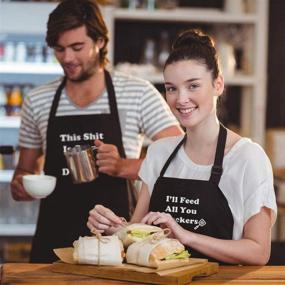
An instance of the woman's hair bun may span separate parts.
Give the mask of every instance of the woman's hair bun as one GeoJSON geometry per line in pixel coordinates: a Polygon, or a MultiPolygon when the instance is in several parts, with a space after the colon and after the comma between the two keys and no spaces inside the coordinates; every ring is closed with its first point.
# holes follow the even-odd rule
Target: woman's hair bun
{"type": "Polygon", "coordinates": [[[214,47],[214,43],[212,39],[210,37],[199,30],[190,29],[183,32],[179,35],[175,41],[172,46],[173,50],[176,49],[186,48],[193,45],[201,45],[205,46],[205,45],[211,48],[212,48],[214,47]]]}

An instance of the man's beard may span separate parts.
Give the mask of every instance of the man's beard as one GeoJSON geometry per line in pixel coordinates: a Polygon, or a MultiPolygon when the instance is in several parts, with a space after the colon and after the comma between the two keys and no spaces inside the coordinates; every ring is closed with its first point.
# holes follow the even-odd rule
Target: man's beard
{"type": "Polygon", "coordinates": [[[82,82],[89,79],[91,77],[96,73],[96,67],[94,66],[91,68],[86,69],[88,70],[84,70],[75,78],[68,76],[69,75],[65,72],[64,71],[65,75],[69,81],[76,82],[82,82]]]}
{"type": "Polygon", "coordinates": [[[82,82],[89,79],[95,72],[95,67],[91,73],[91,70],[87,71],[83,71],[77,78],[73,78],[69,77],[65,72],[65,74],[68,80],[74,82],[82,82]]]}
{"type": "Polygon", "coordinates": [[[73,78],[68,76],[68,75],[64,70],[65,75],[69,81],[71,81],[75,83],[78,82],[82,82],[87,80],[93,76],[96,72],[99,66],[99,58],[97,57],[90,61],[84,71],[83,69],[82,72],[77,76],[79,77],[73,78]]]}

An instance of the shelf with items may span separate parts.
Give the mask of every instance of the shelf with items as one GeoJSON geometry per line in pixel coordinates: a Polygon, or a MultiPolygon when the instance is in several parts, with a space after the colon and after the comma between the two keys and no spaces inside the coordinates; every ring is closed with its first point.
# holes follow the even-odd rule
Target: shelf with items
{"type": "MultiPolygon", "coordinates": [[[[234,56],[236,56],[237,52],[241,52],[240,65],[234,72],[224,67],[225,86],[234,86],[240,87],[241,96],[240,101],[241,110],[239,123],[240,127],[240,133],[251,138],[262,145],[265,143],[265,127],[266,81],[267,45],[268,13],[268,0],[250,0],[246,1],[237,1],[241,3],[244,2],[247,6],[246,10],[236,12],[232,10],[196,8],[156,9],[152,10],[144,9],[130,9],[122,8],[110,10],[108,20],[111,37],[110,50],[111,48],[111,59],[115,66],[128,62],[135,65],[140,63],[145,40],[152,37],[156,43],[160,42],[158,37],[164,29],[169,33],[169,41],[172,42],[177,32],[189,28],[201,28],[212,35],[218,43],[224,41],[223,51],[231,45],[235,45],[234,56]],[[225,31],[229,37],[225,40],[225,31]],[[242,36],[238,37],[239,32],[242,36]]],[[[161,71],[152,73],[147,72],[139,74],[140,76],[160,85],[163,81],[161,71]]],[[[223,56],[227,59],[229,56],[229,48],[223,56]]],[[[237,5],[229,0],[226,4],[232,4],[237,5]]],[[[155,51],[159,48],[155,47],[155,51]]]]}
{"type": "MultiPolygon", "coordinates": [[[[173,9],[134,9],[120,8],[112,6],[105,6],[101,8],[109,30],[110,42],[109,47],[111,63],[115,64],[119,63],[118,56],[118,45],[115,38],[123,36],[117,28],[120,23],[125,22],[134,23],[128,26],[142,25],[143,22],[161,26],[168,22],[167,29],[172,33],[175,26],[179,25],[186,27],[203,25],[207,25],[211,27],[224,26],[227,30],[232,25],[248,28],[248,35],[245,41],[238,41],[244,45],[244,51],[246,54],[249,68],[246,72],[225,76],[227,86],[237,85],[242,87],[242,113],[240,121],[243,134],[247,135],[263,145],[265,136],[265,122],[266,82],[267,45],[268,5],[268,0],[259,0],[233,1],[229,0],[224,2],[224,10],[220,4],[221,9],[209,8],[178,7],[173,9]],[[246,5],[238,9],[236,9],[237,5],[246,5]]],[[[1,5],[0,19],[1,17],[0,33],[15,34],[44,35],[46,28],[46,20],[51,10],[55,7],[56,3],[14,2],[3,2],[1,5]],[[28,11],[28,8],[30,12],[27,17],[22,11],[28,11]],[[17,17],[17,21],[10,20],[17,17]]],[[[139,51],[134,44],[139,38],[140,42],[139,44],[140,50],[143,46],[142,41],[145,36],[139,27],[139,34],[137,28],[135,37],[128,33],[126,41],[120,41],[120,45],[124,44],[124,54],[128,55],[139,51]]],[[[148,74],[144,77],[155,83],[162,83],[162,75],[160,73],[148,74]]],[[[43,66],[43,73],[55,72],[57,74],[57,68],[53,71],[54,66],[43,66]]],[[[6,72],[5,76],[10,80],[15,74],[5,65],[6,72]]],[[[26,75],[24,66],[23,69],[19,68],[17,72],[26,75]]],[[[27,71],[37,78],[39,77],[27,68],[27,71]]],[[[154,26],[148,30],[152,32],[157,29],[154,26]]],[[[134,61],[132,58],[131,63],[138,63],[138,60],[134,61]]],[[[175,38],[171,35],[170,42],[175,38]]]]}
{"type": "Polygon", "coordinates": [[[257,22],[257,18],[256,14],[252,13],[248,14],[246,13],[242,13],[238,14],[228,13],[218,9],[202,8],[186,8],[164,9],[149,10],[145,9],[130,9],[120,8],[114,10],[114,16],[115,20],[132,20],[136,21],[140,20],[147,21],[187,22],[195,22],[218,23],[224,23],[249,24],[253,24],[257,22]]]}
{"type": "MultiPolygon", "coordinates": [[[[254,54],[252,48],[248,48],[248,46],[252,47],[255,29],[255,22],[249,22],[245,21],[241,23],[232,22],[228,23],[222,22],[213,23],[205,19],[195,21],[189,18],[187,22],[176,20],[175,16],[168,21],[164,20],[153,21],[148,19],[144,20],[139,19],[133,20],[128,17],[117,19],[114,14],[115,24],[113,42],[113,64],[116,66],[126,62],[134,65],[130,67],[136,74],[135,65],[148,75],[155,73],[159,74],[167,57],[171,44],[179,32],[191,28],[198,28],[213,36],[216,42],[218,51],[221,55],[221,61],[222,65],[231,64],[229,60],[236,62],[236,68],[224,68],[224,76],[228,79],[228,84],[237,83],[241,80],[242,84],[247,80],[247,85],[254,81],[254,68],[252,64],[254,54]],[[151,63],[158,68],[158,72],[151,72],[148,70],[144,71],[139,65],[150,64],[151,63]],[[122,45],[122,42],[127,42],[127,45],[122,45]],[[140,33],[136,33],[139,29],[140,33]],[[130,42],[129,38],[133,39],[130,42]]],[[[157,75],[153,77],[158,81],[157,75]]]]}
{"type": "MultiPolygon", "coordinates": [[[[256,81],[255,77],[251,75],[246,75],[241,73],[237,73],[233,76],[225,76],[225,82],[227,86],[240,86],[245,87],[252,86],[254,85],[256,81]]],[[[136,68],[136,66],[134,69],[130,68],[130,70],[124,69],[123,72],[131,74],[145,79],[155,84],[162,84],[164,80],[163,77],[162,71],[146,72],[140,72],[140,67],[136,68]]],[[[122,68],[117,68],[115,69],[122,72],[122,68]]]]}

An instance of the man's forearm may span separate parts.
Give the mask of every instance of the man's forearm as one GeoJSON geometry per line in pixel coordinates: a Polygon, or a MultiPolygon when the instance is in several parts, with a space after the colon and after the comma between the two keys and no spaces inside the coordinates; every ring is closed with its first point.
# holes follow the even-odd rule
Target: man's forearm
{"type": "Polygon", "coordinates": [[[122,159],[121,162],[120,171],[118,176],[120,176],[120,177],[132,180],[138,179],[138,173],[143,159],[122,159]]]}

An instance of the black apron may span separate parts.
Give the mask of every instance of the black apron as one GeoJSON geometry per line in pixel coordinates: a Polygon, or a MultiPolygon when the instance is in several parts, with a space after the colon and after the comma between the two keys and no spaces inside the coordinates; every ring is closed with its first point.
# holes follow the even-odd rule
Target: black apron
{"type": "Polygon", "coordinates": [[[110,108],[110,114],[83,115],[77,116],[56,116],[56,112],[62,91],[65,85],[65,78],[58,88],[54,97],[49,117],[47,132],[47,142],[46,157],[44,169],[45,174],[52,175],[57,177],[57,182],[55,190],[51,195],[46,198],[41,200],[36,232],[33,241],[30,262],[45,263],[52,262],[58,259],[53,252],[53,248],[70,247],[75,240],[80,236],[90,235],[90,231],[86,225],[90,210],[97,204],[101,204],[111,209],[118,215],[129,219],[129,211],[127,187],[127,181],[121,178],[113,177],[100,173],[98,178],[94,181],[88,183],[78,184],[73,184],[71,177],[68,173],[67,164],[64,155],[64,149],[78,145],[87,144],[94,145],[94,139],[98,138],[109,144],[113,144],[117,146],[121,157],[125,156],[114,88],[110,74],[105,70],[105,80],[110,108]]]}
{"type": "MultiPolygon", "coordinates": [[[[155,184],[150,201],[149,211],[156,211],[169,213],[182,227],[190,231],[201,234],[221,239],[232,239],[233,229],[233,217],[227,201],[218,185],[222,174],[222,168],[227,131],[221,124],[220,127],[214,164],[211,171],[211,175],[209,181],[163,177],[166,170],[169,165],[181,146],[186,142],[186,135],[178,145],[168,159],[161,171],[160,175],[155,184]]],[[[189,247],[187,247],[192,257],[207,258],[212,261],[216,261],[189,247]]]]}

